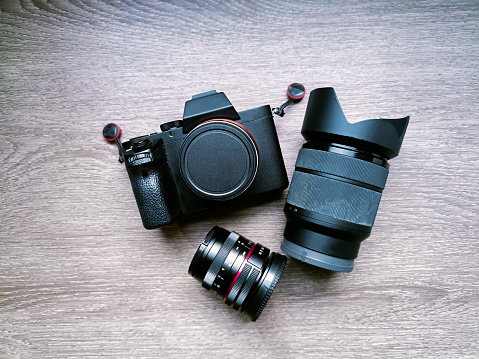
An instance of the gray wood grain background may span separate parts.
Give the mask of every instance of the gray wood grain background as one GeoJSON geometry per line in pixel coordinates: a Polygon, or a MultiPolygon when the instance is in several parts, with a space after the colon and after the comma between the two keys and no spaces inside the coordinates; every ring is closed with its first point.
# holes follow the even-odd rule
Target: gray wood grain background
{"type": "MultiPolygon", "coordinates": [[[[0,5],[0,196],[0,358],[306,358],[479,358],[478,203],[479,6],[477,1],[389,1],[196,0],[148,1],[119,0],[1,0],[0,5]],[[101,130],[112,119],[123,127],[123,140],[157,131],[161,123],[181,118],[184,102],[196,93],[214,89],[224,91],[239,111],[269,103],[276,106],[285,101],[285,87],[295,81],[304,83],[307,89],[333,85],[347,117],[352,121],[381,117],[412,117],[400,155],[391,162],[391,170],[371,237],[364,242],[351,274],[332,273],[291,259],[261,318],[255,324],[228,307],[187,274],[188,265],[200,241],[212,226],[217,224],[278,251],[285,222],[282,210],[287,192],[270,201],[212,211],[187,221],[151,231],[143,229],[125,168],[117,162],[116,147],[103,141],[101,130]]],[[[300,130],[308,96],[302,103],[287,109],[287,115],[276,122],[289,178],[302,140],[300,130]]]]}

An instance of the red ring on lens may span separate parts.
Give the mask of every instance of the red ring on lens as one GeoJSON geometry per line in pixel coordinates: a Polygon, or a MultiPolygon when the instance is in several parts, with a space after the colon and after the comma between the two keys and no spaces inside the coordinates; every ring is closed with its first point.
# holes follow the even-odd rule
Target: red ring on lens
{"type": "Polygon", "coordinates": [[[244,260],[239,269],[229,288],[224,297],[225,302],[227,298],[234,285],[235,284],[243,269],[252,253],[254,248],[256,245],[256,243],[254,243],[244,260]]]}

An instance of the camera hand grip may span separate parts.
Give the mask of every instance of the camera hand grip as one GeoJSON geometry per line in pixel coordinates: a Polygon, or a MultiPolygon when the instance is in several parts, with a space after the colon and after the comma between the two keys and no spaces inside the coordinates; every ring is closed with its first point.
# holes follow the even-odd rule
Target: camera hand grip
{"type": "Polygon", "coordinates": [[[171,223],[175,220],[176,210],[172,205],[170,198],[172,189],[174,192],[174,186],[172,183],[170,171],[166,160],[162,161],[155,161],[127,168],[132,187],[137,203],[144,227],[147,229],[153,229],[171,223]]]}

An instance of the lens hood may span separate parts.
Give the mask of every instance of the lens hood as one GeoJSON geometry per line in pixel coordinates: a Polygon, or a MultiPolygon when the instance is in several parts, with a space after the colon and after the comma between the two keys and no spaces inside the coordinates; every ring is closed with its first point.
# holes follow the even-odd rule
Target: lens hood
{"type": "Polygon", "coordinates": [[[329,87],[315,89],[311,92],[301,132],[303,136],[306,140],[318,141],[337,142],[345,145],[352,146],[365,151],[379,154],[379,155],[388,159],[394,158],[398,155],[409,120],[409,116],[398,119],[371,119],[355,123],[349,123],[346,118],[341,108],[334,89],[329,87]]]}

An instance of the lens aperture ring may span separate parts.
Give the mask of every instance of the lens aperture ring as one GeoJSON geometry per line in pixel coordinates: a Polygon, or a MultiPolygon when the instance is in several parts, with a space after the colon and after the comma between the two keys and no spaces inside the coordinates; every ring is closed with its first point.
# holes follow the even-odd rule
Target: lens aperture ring
{"type": "Polygon", "coordinates": [[[229,236],[226,239],[212,263],[207,272],[204,278],[203,283],[203,287],[210,289],[222,266],[226,258],[240,236],[236,232],[231,232],[229,236]]]}
{"type": "Polygon", "coordinates": [[[250,291],[257,280],[261,272],[259,269],[253,268],[250,273],[250,274],[246,280],[244,285],[241,291],[233,305],[233,308],[237,310],[241,307],[246,299],[246,298],[250,293],[250,291]]]}
{"type": "Polygon", "coordinates": [[[246,277],[243,273],[244,272],[246,266],[248,271],[247,275],[251,269],[251,265],[247,265],[248,260],[253,252],[256,245],[257,244],[253,244],[244,258],[244,259],[239,268],[229,288],[224,297],[224,299],[227,303],[229,305],[228,303],[235,298],[237,293],[238,292],[246,277]],[[233,288],[237,291],[235,293],[230,293],[232,292],[233,288]],[[241,280],[241,282],[235,287],[236,283],[241,280]],[[231,294],[231,299],[229,298],[231,294]]]}

